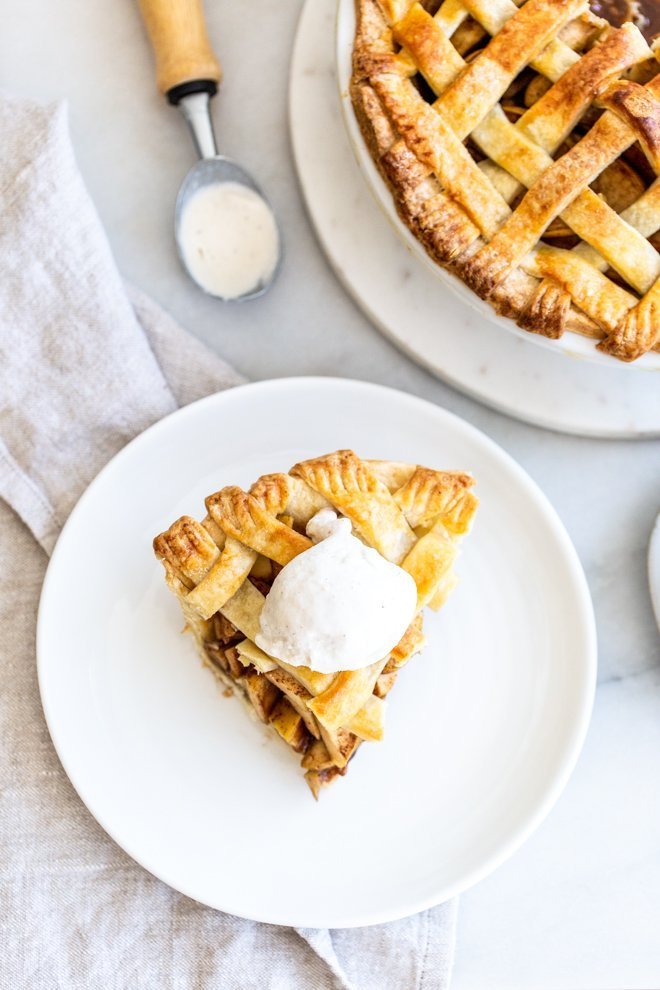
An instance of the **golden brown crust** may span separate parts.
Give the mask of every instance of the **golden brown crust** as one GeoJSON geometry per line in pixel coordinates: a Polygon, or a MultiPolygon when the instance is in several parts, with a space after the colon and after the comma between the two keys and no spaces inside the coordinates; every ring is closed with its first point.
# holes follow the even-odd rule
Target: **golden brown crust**
{"type": "MultiPolygon", "coordinates": [[[[456,274],[500,314],[514,319],[523,329],[557,339],[568,329],[602,341],[600,349],[629,362],[659,344],[655,294],[646,299],[660,276],[660,256],[646,238],[660,228],[660,210],[648,202],[651,186],[638,196],[643,210],[628,202],[621,217],[614,206],[620,181],[607,202],[588,187],[595,181],[608,188],[607,174],[636,139],[640,142],[654,171],[660,173],[660,71],[638,29],[630,23],[615,31],[587,12],[581,0],[529,0],[509,9],[480,0],[463,0],[430,7],[413,1],[356,0],[357,22],[350,93],[355,114],[372,157],[391,190],[399,216],[438,264],[456,274]],[[557,255],[537,258],[538,247],[544,250],[546,232],[555,229],[574,240],[566,252],[593,269],[595,280],[557,255]],[[525,98],[516,117],[509,92],[516,93],[517,77],[529,64],[538,73],[524,90],[525,98]],[[591,105],[608,108],[591,129],[572,137],[581,119],[588,120],[591,105]],[[605,303],[586,289],[588,282],[607,285],[605,303]],[[639,66],[644,85],[616,77],[639,66]],[[436,94],[433,104],[419,91],[418,79],[436,94]],[[626,284],[624,290],[606,274],[612,267],[626,284]],[[622,294],[622,303],[613,308],[614,298],[622,294]]],[[[562,251],[561,245],[549,240],[551,251],[562,251]]]]}
{"type": "Polygon", "coordinates": [[[316,717],[321,726],[329,730],[338,729],[349,722],[352,715],[364,705],[372,694],[377,680],[387,661],[387,657],[368,667],[357,670],[343,671],[336,674],[326,690],[309,701],[309,707],[316,717]]]}
{"type": "Polygon", "coordinates": [[[633,132],[640,143],[656,173],[660,173],[660,102],[648,88],[627,80],[619,80],[614,82],[606,89],[601,98],[602,104],[612,110],[633,132]]]}
{"type": "Polygon", "coordinates": [[[391,652],[387,663],[382,672],[386,674],[402,667],[414,655],[421,650],[424,643],[424,635],[422,629],[422,615],[420,611],[406,631],[400,642],[391,652]]]}
{"type": "Polygon", "coordinates": [[[396,492],[394,499],[406,516],[411,527],[429,526],[438,520],[454,533],[463,535],[467,532],[475,511],[477,502],[469,491],[474,484],[474,478],[466,473],[442,472],[418,466],[406,484],[396,492]]]}
{"type": "Polygon", "coordinates": [[[258,499],[235,486],[230,486],[206,498],[206,507],[210,516],[225,533],[255,551],[284,566],[298,554],[311,547],[311,541],[277,519],[258,499]]]}
{"type": "Polygon", "coordinates": [[[347,721],[346,728],[362,740],[373,741],[378,741],[383,738],[384,728],[385,706],[376,695],[375,690],[373,695],[369,697],[362,708],[347,721]]]}
{"type": "Polygon", "coordinates": [[[518,326],[531,332],[539,333],[551,339],[557,339],[561,337],[572,302],[571,295],[551,279],[544,278],[537,286],[517,321],[518,326]]]}
{"type": "Polygon", "coordinates": [[[153,542],[155,555],[170,567],[186,587],[192,587],[201,581],[219,555],[218,547],[201,524],[190,517],[184,516],[179,519],[165,532],[158,535],[153,542]]]}
{"type": "Polygon", "coordinates": [[[154,551],[165,567],[167,584],[177,596],[205,663],[223,683],[233,686],[263,723],[268,723],[291,748],[301,755],[307,781],[314,794],[343,772],[362,741],[377,741],[384,735],[385,697],[393,686],[398,670],[423,646],[422,617],[419,612],[391,654],[365,669],[322,674],[305,667],[294,667],[266,655],[255,644],[265,596],[279,568],[312,545],[302,531],[319,509],[330,506],[350,519],[358,536],[410,572],[418,586],[420,608],[426,601],[434,608],[446,595],[453,579],[452,566],[460,538],[468,531],[477,505],[470,474],[442,471],[399,462],[363,461],[353,451],[343,450],[302,462],[289,473],[264,475],[246,492],[235,486],[226,487],[206,498],[207,517],[200,523],[185,515],[154,540],[154,551]]]}
{"type": "Polygon", "coordinates": [[[418,609],[432,603],[436,595],[445,587],[448,592],[454,586],[453,565],[459,548],[442,521],[438,521],[415,545],[404,560],[402,566],[414,578],[418,591],[418,609]]]}
{"type": "Polygon", "coordinates": [[[651,289],[640,301],[637,306],[627,312],[624,318],[615,328],[611,335],[598,345],[601,350],[625,361],[632,361],[656,346],[660,340],[660,280],[651,289]]]}
{"type": "Polygon", "coordinates": [[[308,486],[323,496],[344,515],[350,519],[357,533],[371,546],[376,548],[386,559],[399,563],[415,543],[415,536],[389,490],[371,470],[367,462],[361,460],[351,450],[342,450],[326,456],[297,464],[291,470],[291,474],[304,480],[308,486]]]}
{"type": "Polygon", "coordinates": [[[223,548],[218,558],[205,575],[187,596],[187,603],[204,618],[208,618],[216,613],[237,593],[256,562],[257,552],[229,535],[225,540],[223,548]]]}

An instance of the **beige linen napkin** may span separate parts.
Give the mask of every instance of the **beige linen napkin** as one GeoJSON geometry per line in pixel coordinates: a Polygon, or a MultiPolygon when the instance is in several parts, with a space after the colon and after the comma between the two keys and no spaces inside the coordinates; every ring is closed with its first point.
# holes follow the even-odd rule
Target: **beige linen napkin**
{"type": "Polygon", "coordinates": [[[441,990],[448,986],[454,935],[454,906],[449,904],[396,923],[356,930],[296,930],[253,923],[211,910],[175,892],[142,870],[109,839],[82,805],[57,760],[42,715],[37,686],[34,637],[38,598],[49,553],[72,506],[92,477],[131,437],[180,405],[241,381],[236,373],[173,323],[156,305],[123,285],[73,158],[63,105],[46,108],[0,95],[0,691],[0,985],[15,988],[101,988],[313,990],[441,990]]]}

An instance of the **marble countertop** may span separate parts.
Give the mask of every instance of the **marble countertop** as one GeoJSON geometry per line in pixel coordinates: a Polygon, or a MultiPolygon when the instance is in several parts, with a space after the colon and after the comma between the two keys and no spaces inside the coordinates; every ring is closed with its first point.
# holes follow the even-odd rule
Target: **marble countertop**
{"type": "Polygon", "coordinates": [[[659,442],[596,441],[558,435],[527,426],[492,411],[451,390],[404,357],[373,328],[342,289],[326,263],[303,209],[290,150],[287,115],[287,72],[301,0],[264,0],[247,16],[243,5],[207,1],[210,31],[225,67],[225,83],[213,106],[220,148],[252,170],[269,194],[282,221],[287,259],[278,283],[265,298],[240,307],[223,306],[197,292],[178,267],[172,236],[173,203],[179,183],[195,157],[181,117],[156,93],[150,56],[134,2],[7,0],[0,39],[0,86],[47,102],[64,97],[69,101],[73,139],[81,167],[124,277],[149,292],[183,324],[252,379],[305,374],[337,375],[374,380],[419,395],[450,409],[489,434],[523,465],[550,497],[574,541],[586,571],[594,601],[600,642],[599,686],[591,729],[581,759],[564,795],[540,829],[506,865],[462,897],[453,990],[640,988],[660,987],[660,641],[652,612],[646,574],[646,549],[660,502],[660,446],[659,442]]]}

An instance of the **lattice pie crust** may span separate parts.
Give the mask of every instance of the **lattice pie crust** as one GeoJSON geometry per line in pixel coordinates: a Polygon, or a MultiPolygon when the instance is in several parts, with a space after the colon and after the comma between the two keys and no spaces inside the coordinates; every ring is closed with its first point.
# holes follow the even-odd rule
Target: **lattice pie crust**
{"type": "Polygon", "coordinates": [[[263,475],[247,492],[231,485],[205,499],[207,514],[201,523],[185,515],[154,540],[154,551],[165,567],[167,585],[176,594],[203,661],[226,686],[238,692],[262,722],[268,723],[302,758],[305,777],[316,798],[321,787],[346,771],[348,763],[363,740],[379,740],[383,733],[385,699],[403,665],[423,646],[421,608],[440,608],[455,584],[453,566],[461,537],[468,531],[479,500],[471,492],[473,479],[469,474],[439,471],[402,463],[361,460],[353,451],[344,450],[297,464],[288,474],[263,475]],[[328,506],[351,520],[354,534],[412,575],[418,590],[418,611],[399,644],[384,659],[361,670],[323,674],[272,659],[260,650],[254,642],[265,597],[279,569],[312,545],[304,530],[313,514],[328,506]]]}
{"type": "Polygon", "coordinates": [[[524,329],[556,339],[567,329],[600,339],[600,350],[628,362],[660,344],[660,240],[660,68],[653,52],[632,22],[616,30],[589,12],[587,0],[356,0],[357,20],[351,93],[356,114],[374,159],[393,192],[398,213],[434,260],[454,273],[499,313],[512,318],[524,329]]]}

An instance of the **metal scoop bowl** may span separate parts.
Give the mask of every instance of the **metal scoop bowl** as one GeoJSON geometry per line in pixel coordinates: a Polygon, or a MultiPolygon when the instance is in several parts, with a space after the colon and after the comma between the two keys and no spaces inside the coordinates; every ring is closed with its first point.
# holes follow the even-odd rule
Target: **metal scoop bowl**
{"type": "Polygon", "coordinates": [[[177,197],[175,211],[175,239],[181,264],[191,279],[207,294],[224,301],[241,302],[260,297],[267,291],[277,276],[282,263],[282,240],[271,205],[259,186],[248,172],[236,162],[218,153],[210,111],[210,100],[217,90],[222,74],[220,65],[211,48],[206,28],[202,0],[139,0],[139,4],[156,59],[157,86],[171,104],[179,107],[187,123],[200,159],[185,176],[177,197]],[[227,182],[236,183],[249,189],[260,197],[270,212],[278,234],[277,261],[271,272],[248,291],[238,296],[223,296],[211,291],[196,279],[186,260],[181,237],[182,216],[191,197],[203,187],[227,182]]]}

